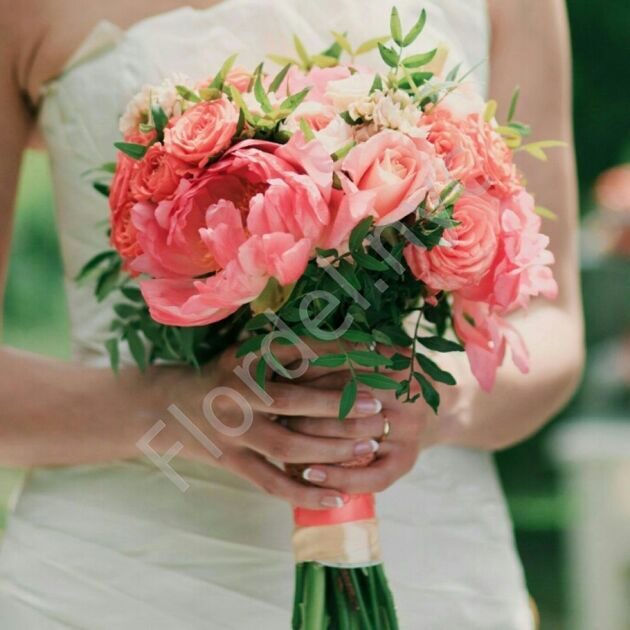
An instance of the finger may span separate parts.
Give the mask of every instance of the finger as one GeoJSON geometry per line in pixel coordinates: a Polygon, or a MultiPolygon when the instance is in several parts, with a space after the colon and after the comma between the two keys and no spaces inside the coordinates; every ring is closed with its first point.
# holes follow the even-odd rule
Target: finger
{"type": "MultiPolygon", "coordinates": [[[[258,398],[252,394],[249,398],[250,403],[256,411],[284,416],[305,416],[321,418],[328,418],[338,416],[341,394],[339,390],[315,390],[309,387],[284,383],[267,383],[266,390],[271,399],[271,403],[267,406],[258,398]]],[[[382,402],[371,392],[360,392],[348,417],[361,417],[374,415],[381,412],[382,402]]]]}
{"type": "Polygon", "coordinates": [[[327,463],[339,463],[348,462],[363,456],[373,454],[378,451],[379,445],[374,439],[349,439],[314,437],[294,432],[282,426],[278,423],[269,422],[255,424],[248,432],[243,435],[242,440],[248,447],[269,458],[285,463],[300,464],[306,464],[314,462],[327,463]]]}
{"type": "Polygon", "coordinates": [[[322,509],[338,508],[343,506],[349,498],[342,493],[328,489],[305,485],[293,480],[285,473],[256,454],[250,452],[237,457],[232,466],[234,472],[245,478],[268,494],[286,501],[294,506],[317,510],[322,509]]]}
{"type": "Polygon", "coordinates": [[[338,466],[315,465],[308,468],[303,472],[303,477],[310,482],[318,486],[336,490],[347,494],[368,493],[380,492],[386,489],[413,467],[413,462],[408,461],[398,453],[393,452],[387,456],[378,459],[372,464],[363,468],[346,468],[338,466]]]}
{"type": "Polygon", "coordinates": [[[284,424],[293,431],[303,434],[312,436],[332,438],[361,439],[378,438],[382,436],[385,424],[385,420],[382,414],[363,418],[347,418],[341,422],[338,418],[288,418],[284,420],[284,424]]]}

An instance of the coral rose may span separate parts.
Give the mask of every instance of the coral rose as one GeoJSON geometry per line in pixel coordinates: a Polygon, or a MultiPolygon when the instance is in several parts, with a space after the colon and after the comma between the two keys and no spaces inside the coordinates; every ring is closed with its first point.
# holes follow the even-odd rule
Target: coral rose
{"type": "Polygon", "coordinates": [[[188,163],[202,167],[206,165],[210,158],[219,154],[228,148],[236,132],[238,121],[238,110],[226,97],[211,101],[199,103],[188,109],[179,118],[173,119],[165,131],[164,144],[166,151],[175,157],[188,163]]]}
{"type": "Polygon", "coordinates": [[[477,285],[483,278],[494,262],[498,251],[500,206],[497,200],[489,196],[464,195],[455,204],[453,218],[460,224],[445,231],[443,238],[449,245],[439,245],[430,249],[415,245],[408,245],[404,251],[405,258],[415,276],[435,291],[454,291],[477,285]]]}
{"type": "Polygon", "coordinates": [[[171,196],[177,188],[184,174],[193,174],[196,169],[192,167],[165,151],[164,146],[160,143],[156,143],[149,148],[143,159],[138,162],[138,167],[135,171],[130,183],[131,192],[135,200],[140,201],[150,200],[155,202],[159,202],[171,196]]]}
{"type": "Polygon", "coordinates": [[[386,130],[353,148],[342,163],[342,170],[346,172],[360,191],[375,191],[373,210],[379,225],[394,223],[412,213],[435,187],[438,181],[442,181],[446,176],[443,163],[435,154],[434,148],[421,138],[410,138],[401,132],[386,130]]]}

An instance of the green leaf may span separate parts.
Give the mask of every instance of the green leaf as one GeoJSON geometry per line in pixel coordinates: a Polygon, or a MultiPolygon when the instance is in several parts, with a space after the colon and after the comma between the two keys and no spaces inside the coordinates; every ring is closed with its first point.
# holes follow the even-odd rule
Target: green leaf
{"type": "Polygon", "coordinates": [[[395,353],[391,358],[391,369],[395,371],[399,371],[404,370],[409,368],[411,361],[410,357],[403,355],[399,353],[395,353]]]}
{"type": "Polygon", "coordinates": [[[292,65],[293,64],[287,63],[274,78],[269,86],[269,93],[275,93],[279,89],[287,75],[292,65]]]}
{"type": "Polygon", "coordinates": [[[464,347],[460,344],[442,337],[434,336],[430,337],[417,337],[417,341],[425,347],[431,350],[444,353],[455,352],[460,352],[464,350],[464,347]]]}
{"type": "Polygon", "coordinates": [[[358,373],[356,376],[357,381],[367,386],[375,389],[392,390],[397,390],[399,387],[399,382],[392,378],[383,374],[377,373],[358,373]]]}
{"type": "Polygon", "coordinates": [[[266,379],[267,373],[267,364],[263,356],[258,362],[256,366],[255,375],[255,380],[258,385],[261,389],[265,390],[266,379]]]}
{"type": "Polygon", "coordinates": [[[397,68],[399,64],[399,54],[392,49],[386,46],[379,42],[378,46],[380,54],[384,62],[389,66],[393,68],[397,68]]]}
{"type": "Polygon", "coordinates": [[[128,343],[129,349],[134,360],[141,371],[145,371],[147,364],[146,349],[137,331],[134,328],[128,327],[125,330],[125,337],[128,343]]]}
{"type": "Polygon", "coordinates": [[[255,120],[247,105],[244,100],[240,91],[233,86],[229,85],[227,88],[233,102],[238,106],[246,121],[251,125],[255,125],[255,120]]]}
{"type": "MultiPolygon", "coordinates": [[[[235,62],[238,55],[237,54],[233,54],[224,62],[221,68],[209,86],[211,88],[215,88],[221,90],[227,77],[235,62]]],[[[186,99],[189,100],[194,100],[192,99],[186,99]]]]}
{"type": "Polygon", "coordinates": [[[109,250],[100,253],[91,258],[82,268],[74,279],[77,282],[81,282],[94,272],[103,262],[112,260],[118,257],[117,251],[109,250]]]}
{"type": "Polygon", "coordinates": [[[119,260],[111,266],[111,268],[100,276],[97,282],[95,290],[95,294],[98,302],[103,301],[118,285],[121,267],[121,262],[119,260]]]}
{"type": "Polygon", "coordinates": [[[267,58],[276,63],[282,66],[287,65],[294,65],[298,66],[301,64],[296,60],[289,57],[279,55],[271,54],[267,54],[267,58]]]}
{"type": "Polygon", "coordinates": [[[151,111],[155,128],[159,137],[161,137],[165,128],[167,125],[169,120],[166,114],[161,106],[157,104],[152,104],[151,111]]]}
{"type": "Polygon", "coordinates": [[[433,412],[437,414],[440,403],[440,395],[433,385],[420,372],[414,372],[414,376],[419,384],[421,388],[423,396],[428,405],[433,409],[433,412]]]}
{"type": "Polygon", "coordinates": [[[556,213],[549,209],[543,206],[539,205],[535,207],[535,213],[544,218],[553,221],[557,221],[558,217],[556,213]]]}
{"type": "Polygon", "coordinates": [[[508,112],[507,121],[511,123],[515,115],[520,95],[520,88],[521,87],[517,86],[514,91],[511,100],[508,112]]]}
{"type": "Polygon", "coordinates": [[[241,344],[238,348],[236,354],[237,358],[243,357],[251,352],[258,352],[261,348],[263,342],[266,336],[263,334],[250,337],[243,342],[241,344]]]}
{"type": "Polygon", "coordinates": [[[450,373],[443,370],[434,362],[430,358],[417,352],[416,357],[423,371],[430,376],[434,380],[449,385],[456,385],[456,380],[450,373]]]}
{"type": "Polygon", "coordinates": [[[339,418],[342,420],[346,418],[354,406],[357,396],[357,384],[355,380],[351,380],[344,386],[340,400],[339,411],[339,418]]]}
{"type": "Polygon", "coordinates": [[[352,253],[353,258],[360,267],[373,271],[378,271],[383,272],[388,270],[389,266],[384,262],[379,260],[373,256],[364,253],[360,250],[357,250],[352,253]]]}
{"type": "Polygon", "coordinates": [[[362,366],[369,367],[389,367],[391,363],[390,359],[376,352],[364,351],[360,351],[351,351],[347,353],[349,358],[355,363],[362,366]]]}
{"type": "Polygon", "coordinates": [[[462,64],[460,63],[453,67],[446,76],[445,79],[448,82],[452,82],[456,80],[462,64]]]}
{"type": "Polygon", "coordinates": [[[383,82],[381,77],[380,74],[376,74],[369,93],[372,94],[376,91],[382,91],[383,89],[383,82]]]}
{"type": "Polygon", "coordinates": [[[390,24],[390,31],[393,39],[399,46],[403,46],[403,38],[402,27],[399,13],[397,8],[394,6],[391,11],[390,24]]]}
{"type": "Polygon", "coordinates": [[[289,112],[293,112],[304,100],[310,91],[310,86],[301,91],[286,98],[280,105],[280,109],[285,110],[289,110],[289,112]]]}
{"type": "Polygon", "coordinates": [[[261,77],[260,73],[258,73],[254,85],[254,94],[256,99],[262,108],[265,113],[270,113],[273,109],[273,108],[266,92],[262,84],[261,77]]]}
{"type": "Polygon", "coordinates": [[[197,103],[202,102],[198,95],[191,90],[187,87],[182,85],[177,85],[176,88],[177,93],[184,99],[190,102],[197,103]]]}
{"type": "Polygon", "coordinates": [[[105,346],[109,356],[110,364],[111,368],[114,373],[118,374],[119,370],[120,361],[119,346],[119,342],[117,338],[111,338],[105,341],[105,346]]]}
{"type": "Polygon", "coordinates": [[[425,65],[432,61],[435,56],[437,52],[437,48],[427,52],[414,55],[407,57],[402,60],[402,65],[407,68],[417,68],[425,65]]]}
{"type": "Polygon", "coordinates": [[[299,124],[302,132],[304,136],[306,141],[309,142],[316,138],[314,131],[311,126],[309,122],[306,118],[301,118],[299,124]]]}
{"type": "Polygon", "coordinates": [[[341,366],[345,364],[347,360],[347,356],[344,354],[327,354],[329,355],[324,355],[312,360],[310,364],[316,367],[336,368],[341,366]]]}
{"type": "Polygon", "coordinates": [[[379,44],[385,44],[390,41],[391,37],[388,35],[372,38],[362,43],[355,51],[355,56],[357,56],[368,53],[378,48],[379,44]]]}
{"type": "Polygon", "coordinates": [[[368,344],[372,343],[373,339],[371,335],[362,331],[350,329],[345,332],[342,336],[342,338],[353,343],[363,343],[368,344]]]}
{"type": "Polygon", "coordinates": [[[416,24],[412,28],[407,34],[404,38],[402,43],[403,47],[407,47],[411,45],[418,37],[421,33],[424,28],[426,22],[427,16],[426,10],[423,9],[416,24]]]}
{"type": "Polygon", "coordinates": [[[374,221],[373,217],[369,217],[362,220],[351,232],[349,240],[349,247],[352,252],[363,248],[363,243],[367,236],[372,226],[374,221]]]}
{"type": "Polygon", "coordinates": [[[373,334],[374,340],[378,343],[390,346],[394,345],[393,341],[390,336],[383,332],[377,329],[374,329],[373,334]]]}
{"type": "Polygon", "coordinates": [[[128,319],[134,317],[138,315],[138,311],[136,307],[130,304],[122,303],[114,305],[113,309],[116,314],[122,319],[128,319]]]}
{"type": "Polygon", "coordinates": [[[353,140],[335,152],[331,156],[334,161],[339,161],[346,157],[351,150],[356,146],[356,142],[353,140]]]}
{"type": "Polygon", "coordinates": [[[124,142],[114,142],[114,147],[135,160],[139,160],[143,158],[147,151],[148,147],[140,144],[124,142]]]}
{"type": "Polygon", "coordinates": [[[352,46],[347,38],[345,34],[340,33],[333,31],[332,32],[333,37],[338,44],[342,49],[350,55],[353,55],[353,51],[352,46]]]}
{"type": "Polygon", "coordinates": [[[245,326],[245,330],[252,331],[262,329],[267,327],[270,323],[269,317],[264,313],[260,313],[249,320],[245,326]]]}
{"type": "Polygon", "coordinates": [[[129,300],[136,303],[140,303],[144,304],[145,301],[139,288],[135,287],[127,286],[123,286],[125,287],[121,287],[121,291],[124,296],[129,300]]]}
{"type": "Polygon", "coordinates": [[[321,68],[328,68],[337,66],[339,62],[337,58],[331,56],[320,54],[315,54],[311,59],[312,64],[321,68]]]}
{"type": "Polygon", "coordinates": [[[199,89],[199,93],[202,100],[207,101],[213,101],[219,99],[223,94],[223,92],[217,88],[204,87],[199,89]]]}
{"type": "Polygon", "coordinates": [[[303,43],[300,38],[295,34],[293,39],[295,48],[299,58],[306,69],[309,69],[311,65],[311,61],[310,56],[307,51],[303,43]]]}
{"type": "Polygon", "coordinates": [[[267,351],[263,356],[267,364],[271,367],[280,375],[287,379],[292,379],[291,375],[275,356],[271,351],[267,351]]]}

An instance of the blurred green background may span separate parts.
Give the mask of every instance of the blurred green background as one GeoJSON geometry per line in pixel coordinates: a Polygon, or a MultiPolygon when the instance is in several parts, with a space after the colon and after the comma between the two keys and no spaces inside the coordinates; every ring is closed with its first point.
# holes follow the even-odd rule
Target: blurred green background
{"type": "MultiPolygon", "coordinates": [[[[548,436],[560,423],[575,422],[583,417],[620,418],[630,407],[630,392],[613,378],[602,387],[596,371],[600,356],[624,333],[623,325],[629,321],[627,282],[629,271],[628,260],[613,257],[585,258],[583,266],[589,359],[584,386],[569,408],[534,439],[498,455],[497,460],[515,522],[518,546],[524,562],[530,591],[541,609],[544,630],[569,630],[565,620],[565,598],[563,541],[568,516],[567,501],[548,451],[548,436]]],[[[626,0],[607,0],[605,5],[587,0],[568,0],[573,37],[575,85],[575,127],[579,169],[582,216],[587,217],[596,211],[592,191],[595,178],[607,168],[630,160],[630,140],[627,121],[630,110],[630,88],[628,82],[628,34],[630,30],[630,2],[626,0]]],[[[69,356],[68,328],[60,258],[55,232],[51,186],[46,155],[30,150],[25,157],[18,203],[19,209],[12,250],[8,285],[4,307],[5,317],[4,342],[11,345],[64,358],[69,356]]],[[[4,522],[8,498],[20,477],[20,473],[0,470],[0,529],[4,522]]]]}

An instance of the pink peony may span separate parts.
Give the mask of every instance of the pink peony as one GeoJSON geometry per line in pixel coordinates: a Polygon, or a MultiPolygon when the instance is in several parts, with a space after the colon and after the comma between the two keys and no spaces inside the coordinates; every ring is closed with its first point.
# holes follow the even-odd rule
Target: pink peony
{"type": "Polygon", "coordinates": [[[400,132],[389,130],[385,130],[353,148],[342,163],[342,170],[347,173],[359,191],[375,191],[373,210],[379,225],[392,223],[402,219],[414,211],[437,184],[438,180],[442,181],[446,176],[442,162],[435,154],[434,148],[424,140],[417,138],[413,139],[400,132]]]}
{"type": "Polygon", "coordinates": [[[237,108],[226,98],[221,98],[216,100],[199,103],[188,109],[178,118],[172,120],[165,131],[164,145],[168,153],[181,160],[200,167],[205,166],[212,156],[216,156],[229,147],[231,141],[236,132],[239,114],[237,108]]]}
{"type": "Polygon", "coordinates": [[[497,370],[503,363],[507,347],[511,350],[512,359],[521,372],[525,373],[529,372],[529,357],[524,342],[516,330],[504,319],[496,313],[485,303],[468,301],[456,295],[453,304],[453,322],[456,333],[465,346],[467,355],[474,375],[484,391],[490,391],[494,385],[497,370]]]}
{"type": "Polygon", "coordinates": [[[497,200],[489,196],[463,195],[455,205],[453,218],[459,223],[456,227],[446,230],[443,237],[449,244],[429,249],[414,245],[408,245],[404,252],[405,258],[414,275],[434,291],[454,291],[478,285],[495,260],[498,249],[500,205],[497,200]]]}
{"type": "Polygon", "coordinates": [[[218,321],[256,297],[272,276],[284,285],[294,283],[303,273],[316,245],[321,243],[330,220],[329,203],[332,192],[333,162],[318,142],[307,143],[299,132],[284,147],[269,142],[247,141],[238,144],[192,182],[183,181],[173,198],[156,205],[145,202],[136,205],[133,212],[134,222],[144,253],[132,265],[136,271],[147,273],[155,278],[142,283],[142,290],[155,320],[168,324],[197,325],[218,321]]]}
{"type": "Polygon", "coordinates": [[[306,88],[309,88],[309,92],[306,98],[306,102],[313,101],[329,105],[333,102],[325,95],[330,82],[350,77],[351,73],[348,67],[341,65],[329,68],[324,68],[314,67],[306,73],[295,66],[292,66],[277,93],[283,96],[299,93],[306,88]]]}
{"type": "Polygon", "coordinates": [[[487,275],[477,286],[466,289],[463,293],[466,298],[486,302],[504,314],[527,306],[531,297],[541,295],[549,299],[556,299],[558,292],[558,287],[549,266],[554,262],[553,254],[548,250],[549,238],[540,232],[542,219],[535,213],[534,201],[531,195],[522,190],[502,203],[501,214],[501,232],[499,253],[487,275]]]}

